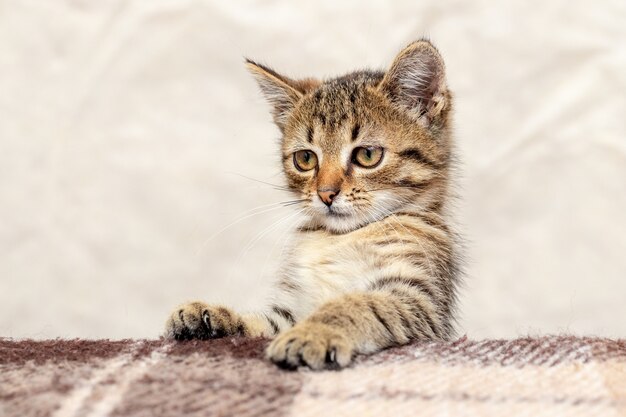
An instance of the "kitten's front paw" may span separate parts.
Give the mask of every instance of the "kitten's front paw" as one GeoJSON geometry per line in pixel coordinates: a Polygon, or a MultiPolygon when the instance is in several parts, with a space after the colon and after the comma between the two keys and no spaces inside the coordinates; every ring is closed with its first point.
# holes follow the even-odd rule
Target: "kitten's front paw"
{"type": "Polygon", "coordinates": [[[243,335],[245,332],[245,326],[240,317],[229,309],[219,306],[210,306],[201,302],[192,302],[182,305],[173,312],[167,321],[164,335],[166,338],[180,340],[201,339],[203,340],[233,335],[243,335]]]}
{"type": "Polygon", "coordinates": [[[266,355],[271,361],[284,368],[293,369],[299,366],[307,366],[314,370],[327,369],[336,369],[347,366],[351,362],[354,351],[354,343],[341,330],[325,324],[305,321],[298,324],[289,330],[279,335],[271,342],[266,351],[266,355]]]}

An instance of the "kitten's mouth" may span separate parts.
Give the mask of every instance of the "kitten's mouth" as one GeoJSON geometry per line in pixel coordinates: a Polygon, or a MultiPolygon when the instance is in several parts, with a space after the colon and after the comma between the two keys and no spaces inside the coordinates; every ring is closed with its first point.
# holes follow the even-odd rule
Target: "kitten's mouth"
{"type": "Polygon", "coordinates": [[[344,217],[348,217],[349,215],[350,214],[338,212],[331,207],[329,207],[327,212],[326,214],[331,217],[339,218],[344,217]]]}

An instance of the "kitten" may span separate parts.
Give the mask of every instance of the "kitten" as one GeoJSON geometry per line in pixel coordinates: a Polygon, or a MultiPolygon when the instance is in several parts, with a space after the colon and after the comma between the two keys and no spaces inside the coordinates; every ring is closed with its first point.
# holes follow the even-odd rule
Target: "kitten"
{"type": "Polygon", "coordinates": [[[234,335],[274,338],[266,349],[267,358],[281,366],[291,368],[307,366],[313,369],[346,367],[357,353],[370,353],[415,340],[445,340],[453,335],[453,316],[458,278],[455,250],[455,237],[446,221],[446,208],[451,169],[451,121],[452,97],[446,85],[443,60],[434,46],[427,40],[419,40],[409,45],[399,53],[387,72],[359,71],[324,81],[314,79],[294,80],[250,60],[246,64],[272,108],[273,119],[282,133],[282,161],[289,189],[306,205],[308,216],[305,225],[296,231],[295,243],[277,277],[273,299],[265,312],[257,314],[239,314],[225,307],[196,302],[185,304],[174,311],[166,325],[166,337],[177,339],[206,339],[234,335]]]}

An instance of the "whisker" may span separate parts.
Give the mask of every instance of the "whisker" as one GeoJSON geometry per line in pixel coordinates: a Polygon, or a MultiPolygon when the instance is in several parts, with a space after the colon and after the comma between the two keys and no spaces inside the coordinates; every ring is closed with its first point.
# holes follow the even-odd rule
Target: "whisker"
{"type": "Polygon", "coordinates": [[[253,181],[263,184],[268,185],[278,190],[287,191],[293,191],[288,187],[283,185],[275,184],[266,181],[260,180],[241,174],[233,172],[227,172],[228,174],[240,176],[240,177],[253,181]]]}
{"type": "Polygon", "coordinates": [[[375,224],[381,231],[383,235],[383,237],[387,240],[387,244],[391,246],[391,240],[390,242],[389,236],[384,226],[380,223],[380,219],[376,219],[376,213],[372,213],[373,208],[375,207],[370,207],[367,211],[368,218],[371,217],[372,223],[370,224],[375,224]]]}
{"type": "Polygon", "coordinates": [[[283,202],[281,204],[286,207],[289,206],[299,204],[305,202],[309,200],[308,198],[302,198],[304,199],[300,199],[283,202]]]}
{"type": "Polygon", "coordinates": [[[361,190],[364,192],[369,193],[377,191],[389,190],[394,189],[402,189],[400,188],[409,189],[417,189],[421,188],[417,186],[405,185],[407,186],[398,185],[396,186],[391,186],[368,190],[361,190]]]}
{"type": "MultiPolygon", "coordinates": [[[[285,249],[290,242],[289,238],[293,229],[298,227],[298,222],[303,222],[304,219],[295,218],[294,220],[290,222],[281,235],[274,243],[271,249],[267,254],[262,268],[260,274],[261,279],[265,274],[267,266],[269,259],[273,254],[277,244],[280,240],[282,243],[282,247],[277,259],[282,260],[284,255],[285,249]]],[[[305,212],[310,209],[304,208],[305,212]]]]}
{"type": "Polygon", "coordinates": [[[281,224],[303,212],[307,208],[303,208],[290,215],[279,220],[273,223],[258,234],[245,246],[241,254],[238,258],[237,263],[239,263],[243,257],[245,257],[250,250],[266,235],[281,225],[281,224]]]}
{"type": "MultiPolygon", "coordinates": [[[[394,221],[405,230],[408,234],[412,236],[414,240],[420,247],[427,263],[430,273],[433,274],[435,273],[433,265],[429,253],[424,246],[420,238],[410,231],[408,229],[397,217],[392,211],[386,209],[382,209],[388,213],[388,217],[394,221]]],[[[384,196],[382,197],[393,201],[402,202],[392,197],[384,196]]],[[[390,224],[391,227],[398,233],[396,229],[390,224]]]]}
{"type": "Polygon", "coordinates": [[[260,206],[246,211],[243,213],[244,215],[236,219],[216,232],[211,235],[204,241],[196,252],[196,256],[199,255],[209,242],[219,235],[233,226],[251,217],[265,213],[283,208],[283,202],[279,202],[260,206]],[[264,210],[257,211],[261,209],[264,210]]]}

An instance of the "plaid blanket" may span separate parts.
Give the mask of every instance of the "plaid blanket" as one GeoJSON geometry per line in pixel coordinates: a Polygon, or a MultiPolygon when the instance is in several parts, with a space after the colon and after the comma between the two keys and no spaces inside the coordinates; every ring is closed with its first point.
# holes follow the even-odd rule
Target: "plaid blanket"
{"type": "Polygon", "coordinates": [[[267,340],[233,338],[175,343],[163,341],[88,341],[84,340],[14,341],[0,338],[0,416],[250,416],[475,416],[626,416],[626,340],[567,337],[544,337],[509,340],[472,341],[464,338],[448,343],[418,343],[388,350],[370,357],[359,357],[351,367],[341,371],[284,371],[265,361],[262,356],[267,340]]]}

